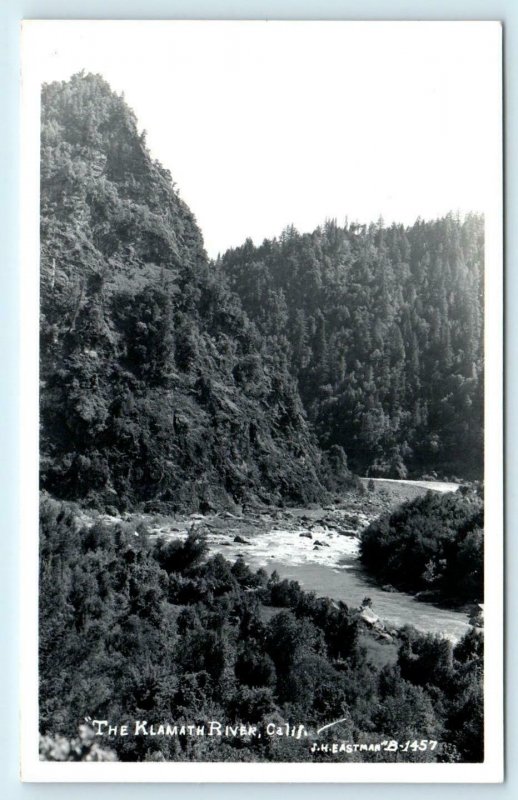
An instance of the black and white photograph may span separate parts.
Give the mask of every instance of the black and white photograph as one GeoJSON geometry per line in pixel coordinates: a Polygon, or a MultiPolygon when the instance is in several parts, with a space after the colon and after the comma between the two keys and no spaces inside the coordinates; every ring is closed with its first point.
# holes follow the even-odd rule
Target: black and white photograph
{"type": "Polygon", "coordinates": [[[499,781],[502,767],[502,137],[501,28],[498,22],[49,21],[23,24],[24,264],[28,385],[33,388],[26,419],[24,621],[22,775],[27,780],[499,781]]]}

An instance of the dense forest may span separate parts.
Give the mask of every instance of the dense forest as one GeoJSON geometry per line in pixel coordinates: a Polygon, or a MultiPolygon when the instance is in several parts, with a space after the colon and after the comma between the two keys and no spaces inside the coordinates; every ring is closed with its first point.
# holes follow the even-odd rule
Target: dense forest
{"type": "MultiPolygon", "coordinates": [[[[454,648],[448,640],[402,629],[392,659],[377,660],[367,655],[361,618],[358,611],[302,591],[297,583],[250,570],[240,558],[233,565],[218,555],[204,560],[205,542],[197,533],[184,540],[152,540],[142,526],[136,535],[129,524],[81,526],[71,508],[51,499],[44,499],[41,509],[40,614],[40,713],[43,747],[51,754],[58,748],[51,738],[56,732],[73,740],[79,723],[86,715],[118,724],[133,720],[205,725],[210,720],[253,723],[264,735],[248,737],[134,736],[96,739],[122,760],[281,761],[327,760],[327,752],[311,753],[311,741],[266,735],[267,725],[303,722],[310,729],[344,717],[344,723],[318,738],[320,743],[340,739],[357,742],[433,740],[440,742],[437,752],[410,750],[404,761],[480,761],[482,757],[481,633],[472,628],[454,648]]],[[[398,753],[359,752],[344,756],[348,760],[401,760],[398,753]]]]}
{"type": "MultiPolygon", "coordinates": [[[[381,641],[356,608],[303,592],[298,584],[209,554],[204,537],[193,533],[183,540],[160,539],[127,521],[133,512],[168,515],[288,505],[325,505],[348,491],[369,494],[357,475],[396,477],[427,475],[478,480],[482,472],[482,315],[483,219],[474,215],[399,226],[326,223],[307,235],[288,227],[279,237],[255,247],[251,240],[211,261],[205,252],[201,232],[167,170],[151,157],[132,111],[100,76],[82,74],[43,87],[41,124],[40,567],[40,718],[44,759],[59,751],[75,758],[135,760],[320,760],[290,737],[245,738],[131,737],[95,743],[79,724],[88,714],[92,718],[248,722],[259,727],[303,720],[310,727],[344,718],[332,735],[357,742],[391,739],[438,739],[439,750],[406,752],[403,760],[478,761],[482,760],[482,633],[473,627],[458,644],[405,627],[381,641]],[[84,508],[107,512],[112,522],[85,523],[84,508]]],[[[424,497],[371,524],[361,543],[363,562],[377,578],[409,591],[431,590],[447,600],[481,598],[482,500],[468,489],[456,497],[424,497]]],[[[347,760],[398,760],[399,754],[353,753],[347,760]]]]}
{"type": "Polygon", "coordinates": [[[347,478],[348,468],[367,474],[400,477],[434,471],[447,476],[480,477],[482,466],[482,280],[483,220],[474,216],[416,223],[412,228],[328,224],[309,235],[287,229],[280,238],[256,247],[249,241],[212,264],[207,257],[195,219],[178,194],[167,171],[151,159],[131,111],[100,77],[77,75],[68,82],[44,86],[42,108],[41,239],[41,439],[43,487],[60,496],[123,509],[146,503],[148,509],[208,508],[255,497],[268,502],[321,500],[330,484],[347,478]]]}
{"type": "Polygon", "coordinates": [[[391,514],[383,515],[368,526],[361,534],[360,549],[362,562],[381,582],[412,592],[425,592],[430,596],[449,602],[483,602],[484,526],[483,502],[478,493],[461,489],[460,492],[443,495],[429,491],[425,496],[404,504],[391,514]]]}
{"type": "Polygon", "coordinates": [[[482,217],[469,214],[464,220],[451,215],[432,222],[417,221],[412,227],[347,224],[341,228],[333,220],[309,234],[300,234],[291,226],[278,238],[255,247],[251,241],[223,255],[219,265],[264,337],[285,352],[293,376],[297,379],[302,402],[323,449],[336,445],[343,447],[353,470],[365,474],[398,478],[434,471],[443,476],[482,477],[483,386],[482,311],[484,226],[482,217]]]}

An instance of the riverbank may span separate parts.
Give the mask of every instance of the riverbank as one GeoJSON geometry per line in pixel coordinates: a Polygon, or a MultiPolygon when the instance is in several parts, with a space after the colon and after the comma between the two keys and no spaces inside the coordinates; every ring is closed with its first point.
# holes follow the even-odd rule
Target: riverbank
{"type": "Polygon", "coordinates": [[[283,509],[265,507],[241,509],[206,515],[194,514],[184,517],[167,517],[148,515],[125,515],[121,518],[98,515],[103,521],[120,522],[131,527],[136,535],[145,533],[153,539],[159,536],[184,539],[192,530],[204,534],[210,555],[221,553],[231,561],[241,558],[253,569],[265,569],[270,575],[274,570],[283,578],[296,579],[304,590],[345,602],[350,607],[359,607],[366,596],[370,597],[376,613],[387,626],[397,628],[410,624],[422,632],[441,634],[456,642],[469,628],[469,617],[464,609],[446,609],[394,589],[379,587],[365,572],[358,560],[360,532],[380,515],[398,506],[405,500],[428,491],[429,486],[416,486],[411,482],[393,482],[387,487],[384,482],[375,482],[374,487],[357,490],[343,497],[340,503],[332,506],[283,509]]]}

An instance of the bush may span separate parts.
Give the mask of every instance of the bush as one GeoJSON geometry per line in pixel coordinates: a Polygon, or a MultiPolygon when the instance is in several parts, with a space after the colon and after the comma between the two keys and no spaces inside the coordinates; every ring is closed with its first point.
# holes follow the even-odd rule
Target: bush
{"type": "Polygon", "coordinates": [[[481,499],[475,495],[465,495],[457,493],[444,494],[429,492],[424,496],[403,504],[399,509],[376,520],[362,532],[360,544],[361,559],[365,567],[377,577],[382,584],[388,583],[407,591],[433,590],[442,599],[457,602],[470,601],[483,602],[483,505],[481,499]]]}

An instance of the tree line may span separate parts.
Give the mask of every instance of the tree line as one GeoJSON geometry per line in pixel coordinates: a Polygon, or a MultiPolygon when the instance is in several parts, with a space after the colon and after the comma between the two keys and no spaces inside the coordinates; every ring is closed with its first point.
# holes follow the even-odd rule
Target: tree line
{"type": "Polygon", "coordinates": [[[311,233],[300,234],[291,225],[277,238],[255,247],[251,241],[224,254],[217,264],[241,299],[245,309],[268,341],[275,341],[286,356],[291,374],[296,378],[304,408],[324,450],[335,444],[343,448],[354,471],[378,477],[404,478],[433,472],[446,477],[480,478],[482,474],[483,420],[483,329],[482,312],[484,233],[483,217],[471,214],[463,218],[451,214],[429,223],[419,219],[413,226],[346,223],[343,227],[331,220],[311,233]]]}

